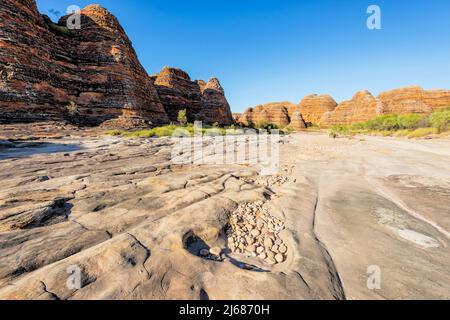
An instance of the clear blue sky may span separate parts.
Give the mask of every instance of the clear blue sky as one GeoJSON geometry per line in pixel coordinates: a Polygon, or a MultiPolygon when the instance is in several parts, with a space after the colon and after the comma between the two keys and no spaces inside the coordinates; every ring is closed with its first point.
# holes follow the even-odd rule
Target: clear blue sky
{"type": "Polygon", "coordinates": [[[349,99],[357,90],[368,89],[375,95],[381,91],[413,84],[420,85],[427,89],[438,88],[450,88],[450,0],[281,0],[124,0],[37,0],[40,11],[48,14],[49,8],[64,12],[69,5],[75,4],[82,7],[93,2],[104,6],[117,16],[133,43],[141,62],[149,74],[156,73],[165,65],[182,68],[190,74],[193,79],[207,79],[213,75],[220,79],[232,108],[236,112],[242,111],[247,107],[273,101],[300,101],[303,96],[312,93],[329,93],[338,101],[349,99]],[[382,30],[369,31],[366,27],[366,8],[372,4],[380,5],[382,12],[382,30]]]}

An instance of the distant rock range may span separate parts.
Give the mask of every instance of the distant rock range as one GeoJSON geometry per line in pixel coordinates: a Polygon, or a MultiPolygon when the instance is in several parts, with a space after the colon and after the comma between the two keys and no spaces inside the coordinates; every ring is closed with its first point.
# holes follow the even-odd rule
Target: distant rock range
{"type": "MultiPolygon", "coordinates": [[[[428,114],[442,108],[450,106],[450,90],[425,90],[418,86],[411,86],[381,93],[378,97],[374,97],[370,92],[366,90],[356,93],[351,100],[345,101],[338,104],[330,95],[311,95],[307,96],[298,104],[293,104],[289,102],[272,103],[261,105],[248,109],[242,114],[234,114],[235,122],[245,125],[263,123],[271,123],[283,126],[292,126],[292,115],[298,112],[306,124],[314,124],[324,126],[329,126],[343,124],[348,124],[366,121],[385,114],[405,114],[409,113],[428,114]]],[[[298,116],[295,120],[295,129],[301,128],[298,125],[299,121],[298,116]]]]}
{"type": "Polygon", "coordinates": [[[0,9],[0,122],[31,122],[45,120],[75,119],[82,124],[96,125],[107,122],[111,127],[125,125],[129,126],[146,123],[163,124],[175,121],[177,112],[186,107],[189,120],[199,119],[208,123],[231,124],[233,121],[229,105],[219,81],[213,78],[208,81],[191,81],[186,73],[177,69],[165,68],[155,77],[150,77],[140,63],[129,39],[116,18],[105,9],[98,5],[90,5],[81,10],[81,30],[71,30],[66,27],[67,16],[62,18],[56,25],[46,16],[39,13],[34,0],[3,0],[0,9]]]}

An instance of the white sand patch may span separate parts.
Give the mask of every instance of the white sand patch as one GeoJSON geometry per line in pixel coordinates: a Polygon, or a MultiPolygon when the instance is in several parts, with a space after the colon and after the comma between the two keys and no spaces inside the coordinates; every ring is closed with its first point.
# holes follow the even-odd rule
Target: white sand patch
{"type": "Polygon", "coordinates": [[[420,246],[427,248],[436,248],[440,247],[440,246],[439,242],[435,239],[431,237],[425,235],[412,230],[404,229],[402,230],[397,230],[398,235],[404,239],[412,242],[420,246]]]}

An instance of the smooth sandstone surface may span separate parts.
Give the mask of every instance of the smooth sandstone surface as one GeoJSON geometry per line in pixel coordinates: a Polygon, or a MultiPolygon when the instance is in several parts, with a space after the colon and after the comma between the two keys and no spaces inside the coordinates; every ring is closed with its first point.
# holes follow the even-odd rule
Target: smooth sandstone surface
{"type": "MultiPolygon", "coordinates": [[[[237,165],[174,165],[171,161],[172,140],[168,139],[124,139],[66,128],[57,130],[67,134],[64,139],[48,133],[43,126],[41,137],[32,144],[21,141],[0,144],[0,299],[420,299],[450,299],[449,207],[450,203],[450,140],[404,140],[392,138],[332,139],[323,134],[293,134],[284,137],[281,144],[280,171],[277,176],[261,177],[255,166],[237,165]],[[227,238],[230,214],[239,214],[239,205],[253,210],[253,203],[263,203],[268,215],[253,221],[251,213],[240,229],[234,229],[233,237],[248,239],[248,229],[267,235],[264,248],[250,245],[242,254],[230,251],[230,242],[227,238]],[[368,271],[375,266],[381,271],[381,288],[373,290],[368,288],[368,271]],[[72,267],[80,268],[81,288],[66,285],[72,267]],[[265,233],[278,225],[284,226],[277,235],[265,233]]],[[[4,141],[17,134],[5,129],[0,135],[4,141]]]]}

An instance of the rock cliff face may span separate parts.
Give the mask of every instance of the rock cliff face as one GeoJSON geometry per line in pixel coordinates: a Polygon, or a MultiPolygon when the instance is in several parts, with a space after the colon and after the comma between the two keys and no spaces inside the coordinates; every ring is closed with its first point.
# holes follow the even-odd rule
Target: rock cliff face
{"type": "Polygon", "coordinates": [[[99,5],[90,5],[81,11],[81,30],[69,30],[65,23],[67,17],[62,18],[57,26],[48,19],[40,15],[33,0],[3,0],[0,9],[0,37],[1,41],[0,64],[2,71],[0,87],[1,119],[12,120],[33,121],[43,119],[59,118],[68,113],[76,113],[78,118],[94,124],[123,115],[139,116],[155,123],[163,123],[169,121],[155,89],[139,61],[129,39],[115,17],[99,5]],[[71,101],[78,107],[69,111],[65,108],[71,101]]]}
{"type": "Polygon", "coordinates": [[[200,120],[210,124],[216,122],[225,125],[233,123],[233,120],[229,105],[224,95],[224,91],[219,82],[216,78],[211,78],[207,83],[201,80],[196,81],[192,81],[187,73],[179,69],[165,67],[158,75],[152,76],[152,79],[158,94],[168,116],[170,121],[177,121],[178,112],[183,109],[187,109],[187,116],[189,121],[200,120]]]}
{"type": "Polygon", "coordinates": [[[67,16],[62,18],[57,25],[52,23],[49,18],[39,13],[34,0],[2,0],[0,10],[0,122],[28,122],[42,120],[59,120],[63,118],[75,119],[84,124],[98,124],[105,121],[114,126],[115,122],[132,124],[150,122],[154,124],[168,123],[173,117],[177,102],[188,108],[191,116],[203,115],[210,122],[232,123],[232,119],[230,110],[218,81],[214,78],[207,83],[191,82],[186,74],[181,71],[177,72],[175,84],[168,73],[160,76],[158,89],[162,95],[161,99],[153,82],[140,63],[129,39],[115,17],[105,9],[97,5],[91,5],[81,10],[81,30],[71,30],[67,28],[67,16]],[[187,100],[181,99],[186,94],[187,100]],[[168,83],[168,89],[163,88],[168,83]]]}
{"type": "Polygon", "coordinates": [[[301,114],[307,123],[311,123],[318,124],[325,113],[333,111],[336,108],[337,104],[335,100],[331,96],[327,95],[317,95],[315,94],[306,96],[299,104],[301,114]]]}

